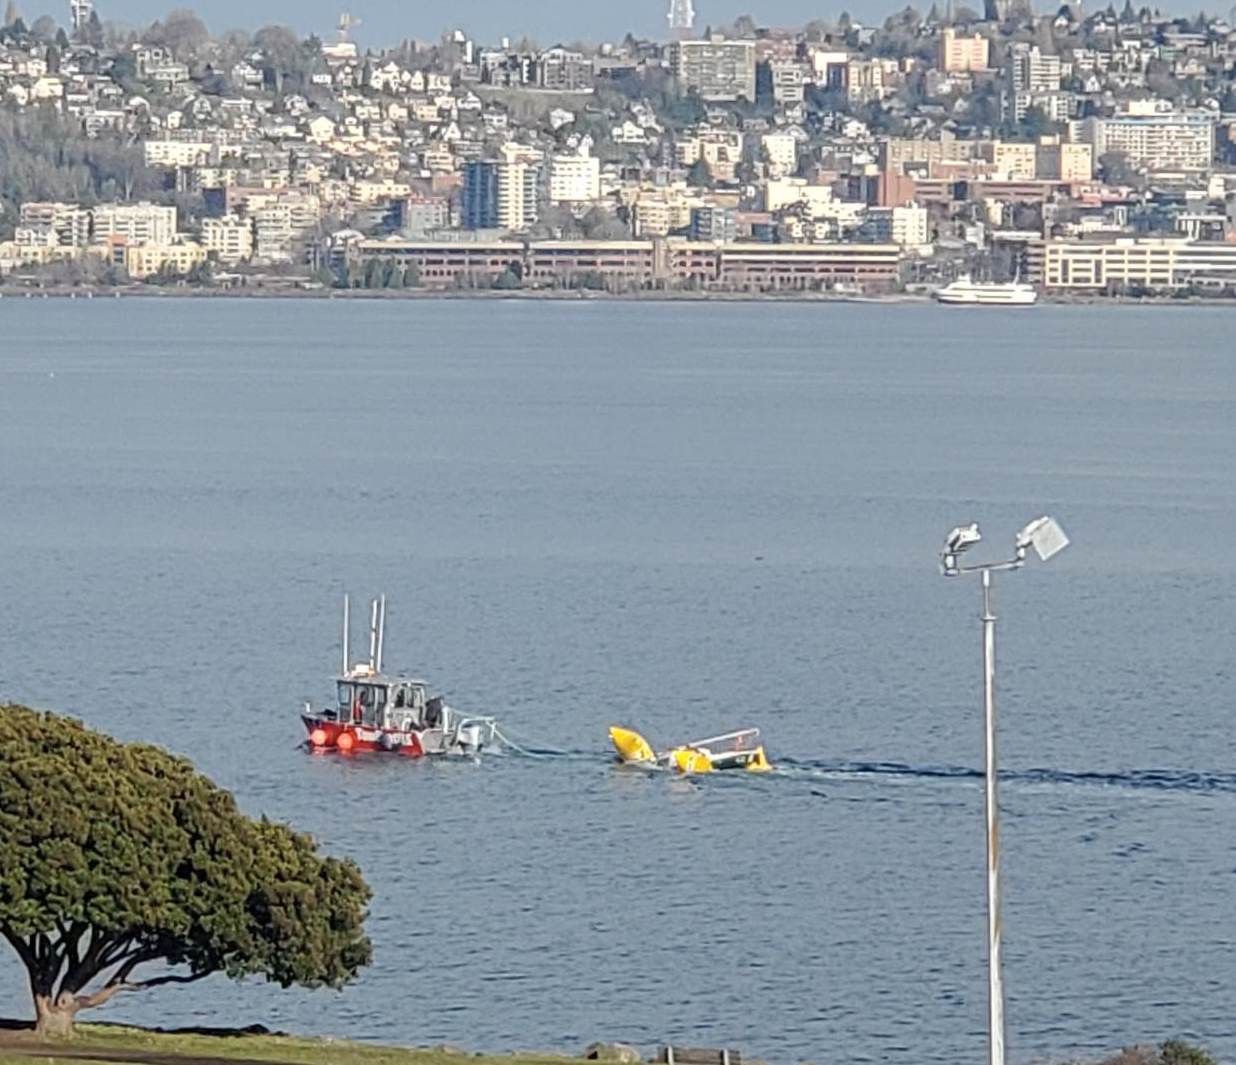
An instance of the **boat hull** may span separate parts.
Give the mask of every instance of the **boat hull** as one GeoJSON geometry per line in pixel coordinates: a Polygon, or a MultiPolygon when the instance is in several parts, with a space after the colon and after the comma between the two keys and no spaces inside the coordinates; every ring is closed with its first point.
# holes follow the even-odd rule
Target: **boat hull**
{"type": "Polygon", "coordinates": [[[635,731],[613,725],[609,730],[611,741],[620,759],[627,764],[657,765],[657,759],[653,750],[644,738],[635,731]]]}
{"type": "Polygon", "coordinates": [[[937,301],[944,305],[965,306],[1030,306],[1037,302],[1038,295],[1036,290],[1029,286],[1020,284],[1001,285],[965,284],[953,284],[936,292],[937,301]]]}
{"type": "Polygon", "coordinates": [[[346,755],[366,753],[394,754],[405,757],[424,757],[425,747],[418,732],[412,731],[385,730],[315,717],[303,716],[302,720],[308,733],[308,746],[312,753],[337,753],[346,755]]]}

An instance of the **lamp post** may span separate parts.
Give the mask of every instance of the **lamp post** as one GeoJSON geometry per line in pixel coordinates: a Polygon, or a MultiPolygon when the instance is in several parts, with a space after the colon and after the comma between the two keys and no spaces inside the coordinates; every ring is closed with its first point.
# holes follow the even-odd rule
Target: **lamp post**
{"type": "Polygon", "coordinates": [[[1014,558],[983,564],[960,565],[959,557],[982,539],[977,523],[955,528],[948,536],[940,556],[940,571],[946,578],[976,572],[981,576],[982,599],[985,741],[985,795],[987,874],[987,930],[989,1065],[1005,1065],[1005,1033],[1002,970],[1002,942],[997,755],[995,709],[995,616],[992,610],[991,588],[993,572],[1019,569],[1025,564],[1028,547],[1033,546],[1040,559],[1045,562],[1070,543],[1061,527],[1051,517],[1043,516],[1027,524],[1016,537],[1014,558]]]}

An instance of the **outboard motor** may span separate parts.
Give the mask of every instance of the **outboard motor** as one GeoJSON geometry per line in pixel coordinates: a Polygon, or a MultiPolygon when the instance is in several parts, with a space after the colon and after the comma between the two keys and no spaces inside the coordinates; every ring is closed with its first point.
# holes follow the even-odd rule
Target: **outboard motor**
{"type": "Polygon", "coordinates": [[[462,750],[470,754],[479,752],[483,745],[482,730],[480,724],[467,724],[457,730],[456,741],[462,750]]]}

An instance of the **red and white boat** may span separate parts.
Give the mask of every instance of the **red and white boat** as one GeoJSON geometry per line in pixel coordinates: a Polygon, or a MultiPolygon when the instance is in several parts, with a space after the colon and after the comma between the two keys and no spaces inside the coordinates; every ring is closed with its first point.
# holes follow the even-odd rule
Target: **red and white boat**
{"type": "Polygon", "coordinates": [[[461,755],[474,756],[495,739],[496,727],[493,718],[460,715],[446,704],[442,696],[432,694],[424,681],[407,676],[383,674],[382,662],[385,615],[385,596],[371,601],[369,660],[350,664],[349,601],[345,595],[343,622],[343,651],[342,670],[335,678],[335,704],[318,708],[306,701],[301,716],[308,735],[308,748],[315,753],[337,752],[343,754],[382,752],[412,757],[461,755]]]}

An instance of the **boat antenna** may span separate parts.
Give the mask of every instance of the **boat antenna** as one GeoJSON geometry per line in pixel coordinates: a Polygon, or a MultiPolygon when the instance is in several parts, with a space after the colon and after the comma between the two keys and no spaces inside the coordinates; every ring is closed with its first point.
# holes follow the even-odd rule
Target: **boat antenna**
{"type": "Polygon", "coordinates": [[[371,671],[376,671],[377,635],[378,613],[378,601],[375,597],[371,602],[370,636],[369,657],[369,664],[371,671]]]}
{"type": "Polygon", "coordinates": [[[385,595],[380,595],[379,604],[377,638],[376,665],[376,673],[381,674],[382,670],[382,666],[385,620],[385,595]]]}
{"type": "Polygon", "coordinates": [[[343,675],[347,674],[349,670],[349,644],[350,640],[349,627],[349,612],[350,608],[349,597],[345,592],[343,607],[342,648],[342,671],[343,675]]]}

